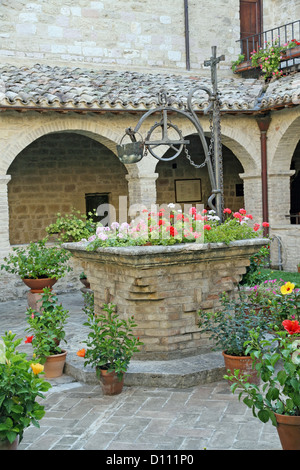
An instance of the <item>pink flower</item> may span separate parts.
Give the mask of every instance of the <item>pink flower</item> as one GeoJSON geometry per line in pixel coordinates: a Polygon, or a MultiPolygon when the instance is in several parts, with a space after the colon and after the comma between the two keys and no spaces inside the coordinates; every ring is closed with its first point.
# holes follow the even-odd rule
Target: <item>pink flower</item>
{"type": "Polygon", "coordinates": [[[270,226],[268,222],[263,222],[262,225],[264,227],[269,227],[270,226]]]}
{"type": "Polygon", "coordinates": [[[231,209],[227,208],[225,208],[223,212],[224,213],[232,214],[230,213],[232,212],[231,209]]]}

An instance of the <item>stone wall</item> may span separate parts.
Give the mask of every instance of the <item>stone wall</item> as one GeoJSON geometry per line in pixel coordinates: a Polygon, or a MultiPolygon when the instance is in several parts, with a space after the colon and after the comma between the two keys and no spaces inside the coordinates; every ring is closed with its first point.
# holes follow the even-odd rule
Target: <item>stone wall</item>
{"type": "Polygon", "coordinates": [[[136,323],[135,333],[144,344],[135,359],[166,360],[204,353],[210,349],[211,343],[206,335],[201,334],[198,326],[199,318],[198,313],[200,309],[210,311],[220,308],[220,293],[225,292],[233,292],[250,263],[249,259],[265,241],[261,240],[249,240],[240,242],[233,242],[230,247],[223,244],[202,245],[195,243],[181,245],[99,249],[95,252],[86,251],[84,246],[75,243],[65,245],[79,262],[86,262],[86,272],[94,293],[95,313],[100,313],[103,304],[111,302],[116,305],[117,312],[122,319],[133,315],[136,323]]]}
{"type": "MultiPolygon", "coordinates": [[[[180,72],[186,68],[184,12],[183,0],[167,0],[163,2],[158,0],[132,1],[119,0],[115,3],[108,0],[96,1],[83,0],[79,2],[54,0],[47,2],[36,0],[35,2],[9,1],[2,2],[0,22],[1,54],[6,60],[15,63],[66,63],[89,64],[93,66],[142,69],[149,68],[175,69],[180,72]]],[[[196,70],[203,69],[203,62],[210,57],[212,45],[218,45],[221,53],[226,54],[225,68],[229,68],[232,55],[236,55],[238,49],[235,41],[239,38],[239,0],[207,2],[206,3],[189,0],[191,68],[196,70]]]]}

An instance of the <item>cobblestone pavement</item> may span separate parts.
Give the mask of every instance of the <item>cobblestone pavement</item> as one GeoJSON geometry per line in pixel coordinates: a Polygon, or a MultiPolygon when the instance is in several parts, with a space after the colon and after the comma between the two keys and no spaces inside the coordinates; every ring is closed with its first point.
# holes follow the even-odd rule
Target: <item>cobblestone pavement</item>
{"type": "MultiPolygon", "coordinates": [[[[99,385],[80,382],[70,376],[64,374],[61,378],[48,380],[53,385],[42,402],[45,407],[46,415],[40,422],[40,429],[32,426],[25,431],[23,440],[19,445],[19,450],[106,450],[113,451],[174,450],[182,452],[197,450],[281,450],[276,428],[269,423],[264,424],[252,416],[252,412],[231,393],[228,383],[224,380],[208,384],[202,384],[187,388],[165,388],[134,386],[125,386],[120,396],[103,396],[99,385]]],[[[70,318],[67,329],[68,348],[79,349],[84,331],[82,327],[82,295],[73,293],[59,295],[62,305],[70,310],[70,318]]],[[[26,298],[7,302],[0,303],[0,337],[7,330],[11,330],[19,336],[25,337],[24,330],[26,326],[24,313],[27,307],[26,298]]]]}

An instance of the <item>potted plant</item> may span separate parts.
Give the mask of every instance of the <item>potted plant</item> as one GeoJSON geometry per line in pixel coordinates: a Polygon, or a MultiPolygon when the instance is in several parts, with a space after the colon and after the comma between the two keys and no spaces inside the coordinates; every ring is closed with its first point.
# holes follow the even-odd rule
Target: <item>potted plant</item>
{"type": "Polygon", "coordinates": [[[32,344],[34,354],[44,366],[46,377],[50,378],[59,377],[63,372],[63,368],[65,363],[67,352],[60,347],[61,340],[66,342],[65,335],[65,325],[69,316],[69,312],[57,303],[57,297],[52,294],[50,288],[44,288],[41,300],[41,307],[38,311],[28,308],[26,312],[27,320],[29,326],[25,331],[32,335],[27,336],[25,342],[32,344]]]}
{"type": "Polygon", "coordinates": [[[31,363],[27,361],[25,353],[19,353],[16,349],[22,341],[22,339],[14,339],[16,335],[7,331],[0,342],[0,374],[1,378],[0,383],[0,450],[15,450],[23,437],[24,430],[31,425],[39,427],[39,421],[45,414],[44,407],[36,400],[44,397],[43,393],[52,386],[37,374],[43,372],[43,366],[37,363],[31,363]]]}
{"type": "MultiPolygon", "coordinates": [[[[87,345],[87,349],[81,349],[77,354],[85,359],[84,365],[92,364],[96,371],[97,377],[99,377],[102,388],[104,394],[113,395],[121,393],[124,381],[124,375],[127,369],[133,354],[138,351],[138,346],[143,344],[133,333],[133,328],[137,326],[131,316],[127,320],[121,319],[115,311],[115,305],[111,304],[104,304],[102,313],[98,314],[94,314],[93,301],[90,302],[85,304],[85,313],[87,313],[88,318],[84,325],[90,328],[88,339],[83,342],[87,345]]],[[[92,293],[87,295],[93,296],[92,293]]]]}
{"type": "Polygon", "coordinates": [[[223,355],[226,369],[234,370],[238,369],[248,373],[250,382],[257,383],[259,380],[256,371],[253,366],[253,362],[245,347],[245,343],[249,338],[249,330],[260,326],[261,333],[270,329],[271,320],[266,318],[262,310],[256,311],[249,303],[246,296],[240,295],[239,299],[231,298],[224,292],[221,296],[221,304],[223,308],[216,312],[210,312],[203,310],[198,311],[200,319],[198,324],[201,332],[207,334],[213,342],[212,350],[221,350],[223,355]]]}
{"type": "Polygon", "coordinates": [[[71,256],[69,252],[58,246],[46,246],[47,238],[36,242],[32,242],[26,247],[14,247],[13,252],[3,259],[5,263],[1,265],[1,269],[3,269],[7,272],[19,275],[25,284],[30,287],[33,293],[42,292],[43,287],[52,287],[59,278],[63,277],[65,273],[71,270],[67,263],[71,256]]]}
{"type": "Polygon", "coordinates": [[[250,338],[246,343],[246,350],[251,356],[255,362],[255,367],[262,381],[261,387],[248,382],[246,375],[241,373],[237,370],[229,375],[225,375],[225,379],[232,381],[231,389],[233,393],[239,391],[239,401],[244,396],[243,401],[252,411],[253,415],[265,423],[270,420],[277,429],[283,450],[300,450],[300,323],[296,320],[285,320],[281,323],[285,330],[279,330],[269,339],[262,338],[260,330],[251,330],[250,338]]]}
{"type": "Polygon", "coordinates": [[[81,282],[85,287],[85,288],[90,289],[90,284],[85,273],[83,272],[81,272],[79,277],[81,282]]]}

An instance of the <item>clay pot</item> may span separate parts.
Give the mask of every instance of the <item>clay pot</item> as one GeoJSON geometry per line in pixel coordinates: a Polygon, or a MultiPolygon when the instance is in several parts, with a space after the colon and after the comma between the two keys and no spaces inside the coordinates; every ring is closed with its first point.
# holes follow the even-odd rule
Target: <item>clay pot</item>
{"type": "Polygon", "coordinates": [[[249,356],[234,356],[228,355],[224,352],[222,352],[224,359],[225,367],[227,372],[228,368],[234,375],[234,370],[239,369],[241,374],[248,374],[249,376],[248,381],[249,383],[258,385],[260,383],[260,379],[258,376],[256,369],[252,369],[253,359],[249,356]]]}
{"type": "Polygon", "coordinates": [[[0,451],[5,450],[17,450],[19,441],[19,437],[18,437],[11,443],[7,440],[4,441],[0,440],[0,451]]]}
{"type": "Polygon", "coordinates": [[[45,378],[55,378],[60,377],[63,373],[64,366],[65,364],[67,352],[62,350],[63,351],[59,354],[48,356],[44,365],[45,378]]]}
{"type": "Polygon", "coordinates": [[[88,278],[80,278],[81,283],[88,289],[90,289],[90,282],[86,279],[88,278]]]}
{"type": "Polygon", "coordinates": [[[57,279],[45,278],[40,278],[38,279],[22,279],[22,280],[30,289],[32,293],[43,293],[43,289],[47,287],[52,288],[52,287],[57,281],[57,279]]]}
{"type": "Polygon", "coordinates": [[[276,418],[277,424],[277,429],[278,435],[280,439],[281,445],[283,450],[300,450],[300,416],[295,416],[283,415],[274,413],[276,418]]]}
{"type": "Polygon", "coordinates": [[[117,375],[114,371],[110,372],[107,372],[109,371],[103,369],[99,369],[100,375],[100,382],[102,390],[104,395],[116,395],[121,393],[123,389],[124,381],[124,373],[121,380],[119,379],[117,375]]]}

